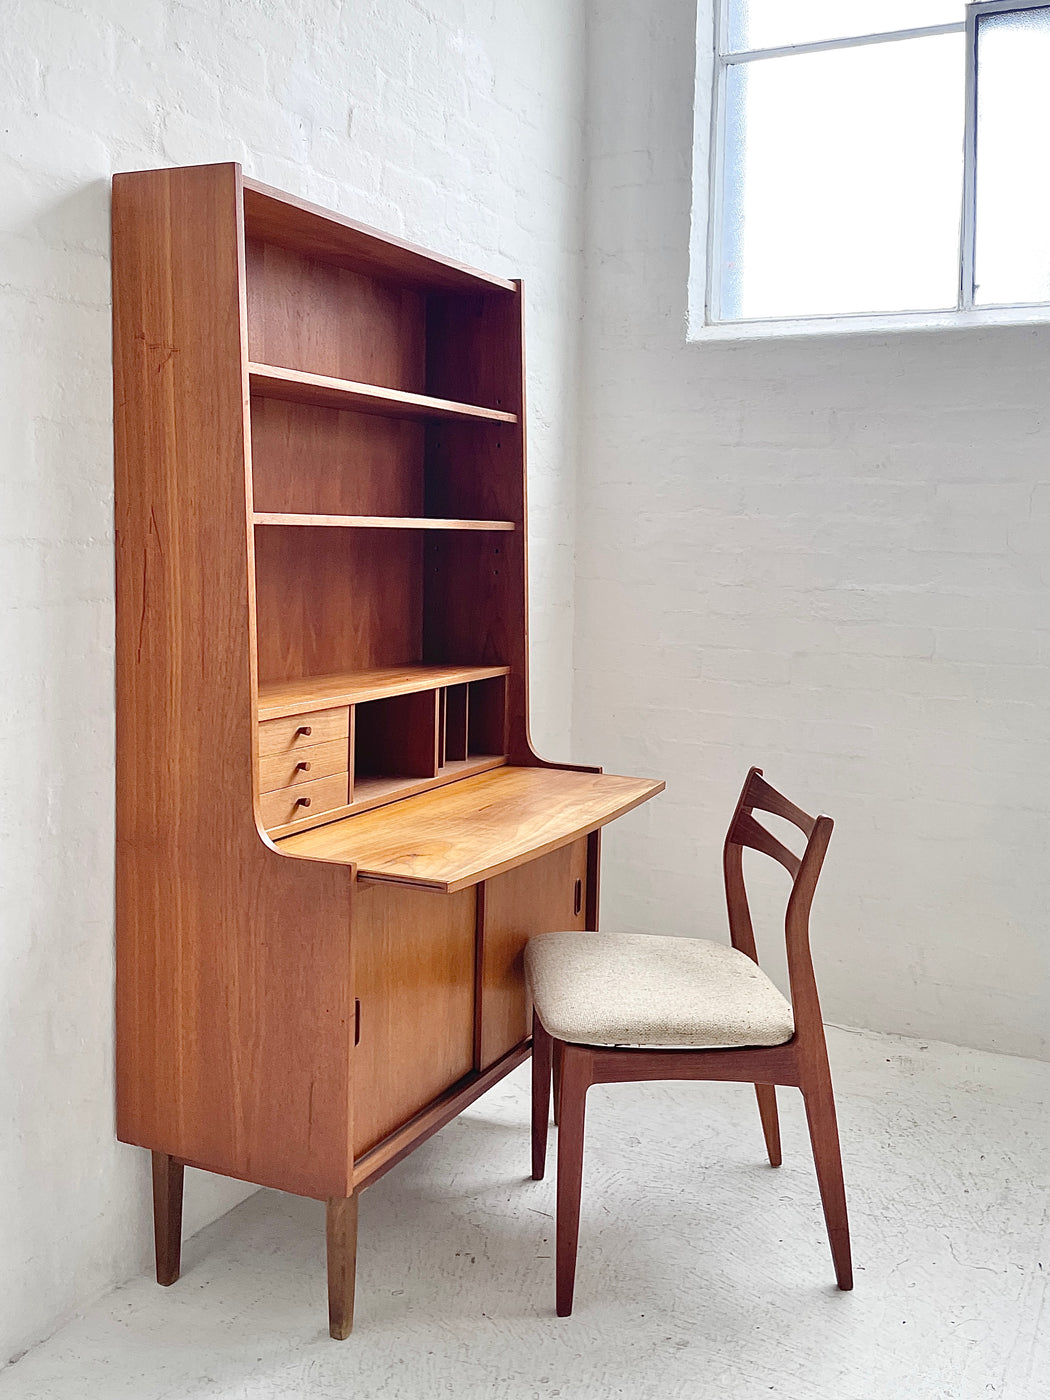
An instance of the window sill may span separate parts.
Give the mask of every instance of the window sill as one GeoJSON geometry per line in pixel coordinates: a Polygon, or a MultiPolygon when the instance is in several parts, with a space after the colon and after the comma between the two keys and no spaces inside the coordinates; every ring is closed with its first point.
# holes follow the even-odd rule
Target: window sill
{"type": "Polygon", "coordinates": [[[694,343],[797,339],[801,338],[896,334],[903,332],[924,332],[989,327],[1008,327],[1050,325],[1050,303],[1025,306],[987,307],[964,311],[890,313],[864,315],[774,319],[706,324],[689,330],[688,340],[694,343]]]}

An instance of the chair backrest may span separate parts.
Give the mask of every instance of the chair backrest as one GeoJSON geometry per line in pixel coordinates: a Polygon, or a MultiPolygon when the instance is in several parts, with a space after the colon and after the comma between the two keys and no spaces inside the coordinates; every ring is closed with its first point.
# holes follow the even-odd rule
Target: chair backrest
{"type": "Polygon", "coordinates": [[[789,978],[797,1035],[804,1038],[811,1028],[822,1035],[820,1007],[812,965],[809,941],[809,918],[812,901],[833,828],[831,817],[809,815],[764,780],[761,769],[753,768],[748,773],[726,836],[723,857],[728,915],[732,945],[758,963],[757,952],[743,872],[742,853],[746,846],[773,858],[786,869],[793,880],[785,912],[785,933],[789,978]],[[805,850],[798,857],[754,817],[755,809],[786,819],[806,836],[805,850]]]}

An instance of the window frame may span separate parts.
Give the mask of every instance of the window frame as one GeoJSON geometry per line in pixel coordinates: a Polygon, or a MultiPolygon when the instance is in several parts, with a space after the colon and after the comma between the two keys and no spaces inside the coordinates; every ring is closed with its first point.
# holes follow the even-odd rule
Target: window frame
{"type": "Polygon", "coordinates": [[[937,25],[910,27],[805,43],[730,52],[728,40],[730,0],[713,0],[713,68],[711,88],[706,208],[706,243],[701,325],[691,329],[691,339],[746,339],[813,334],[840,334],[878,330],[916,329],[933,330],[972,325],[1044,323],[1050,321],[1050,301],[975,305],[977,82],[977,20],[989,15],[1050,8],[1050,0],[967,0],[964,19],[937,25]],[[965,33],[964,140],[956,306],[937,309],[800,315],[790,317],[722,319],[720,304],[727,78],[728,69],[742,62],[871,45],[950,33],[965,33]]]}

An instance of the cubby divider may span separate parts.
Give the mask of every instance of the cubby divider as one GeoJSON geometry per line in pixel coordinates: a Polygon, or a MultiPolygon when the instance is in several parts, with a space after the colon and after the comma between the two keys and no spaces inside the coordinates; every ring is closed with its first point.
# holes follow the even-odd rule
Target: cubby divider
{"type": "Polygon", "coordinates": [[[467,726],[467,757],[504,754],[507,750],[507,679],[504,675],[469,683],[467,726]]]}
{"type": "Polygon", "coordinates": [[[468,756],[468,684],[448,686],[445,690],[445,752],[444,762],[465,761],[468,756]]]}

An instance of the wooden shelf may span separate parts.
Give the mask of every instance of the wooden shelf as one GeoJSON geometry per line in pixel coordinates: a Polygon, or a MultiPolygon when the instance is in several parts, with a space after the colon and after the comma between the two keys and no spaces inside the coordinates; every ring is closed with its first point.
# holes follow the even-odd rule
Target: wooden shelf
{"type": "Polygon", "coordinates": [[[286,853],[317,860],[357,865],[359,877],[422,886],[449,894],[518,866],[579,838],[634,808],[663,789],[664,782],[551,768],[500,767],[382,808],[287,837],[279,844],[286,853]]]}
{"type": "Polygon", "coordinates": [[[484,293],[517,294],[518,284],[419,248],[410,243],[247,177],[243,178],[243,202],[246,236],[307,252],[339,266],[425,288],[473,294],[484,293]]]}
{"type": "Polygon", "coordinates": [[[518,421],[517,414],[420,394],[251,362],[249,366],[250,393],[257,396],[332,408],[401,418],[464,421],[482,421],[512,424],[518,421]]]}
{"type": "Polygon", "coordinates": [[[256,512],[253,516],[254,524],[266,526],[293,526],[380,529],[412,529],[458,531],[513,531],[515,527],[513,521],[503,521],[418,517],[338,515],[256,512]]]}
{"type": "Polygon", "coordinates": [[[261,721],[322,709],[445,687],[509,674],[509,666],[447,666],[413,664],[399,667],[351,671],[263,684],[259,686],[258,716],[261,721]]]}

